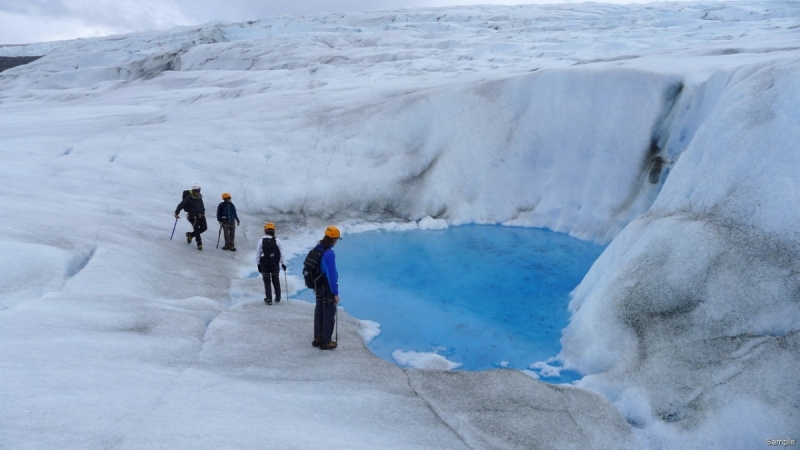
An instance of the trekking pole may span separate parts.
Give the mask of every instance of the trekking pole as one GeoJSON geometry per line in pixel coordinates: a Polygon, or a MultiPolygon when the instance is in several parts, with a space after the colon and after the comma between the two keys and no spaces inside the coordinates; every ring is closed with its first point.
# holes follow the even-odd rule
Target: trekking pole
{"type": "Polygon", "coordinates": [[[218,234],[218,240],[216,246],[217,250],[219,247],[220,238],[221,236],[222,226],[220,226],[218,234]]]}
{"type": "Polygon", "coordinates": [[[288,304],[289,298],[288,279],[285,268],[284,270],[285,286],[287,304],[288,304]]]}
{"type": "Polygon", "coordinates": [[[179,219],[180,218],[176,218],[175,221],[170,239],[171,241],[173,238],[177,223],[179,219]]]}

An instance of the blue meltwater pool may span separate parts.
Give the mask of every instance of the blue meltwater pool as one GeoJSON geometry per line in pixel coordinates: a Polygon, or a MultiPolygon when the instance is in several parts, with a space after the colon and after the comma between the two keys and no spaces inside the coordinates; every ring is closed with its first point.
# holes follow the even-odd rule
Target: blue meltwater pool
{"type": "MultiPolygon", "coordinates": [[[[569,294],[579,283],[605,247],[547,230],[497,226],[460,226],[442,230],[393,232],[378,231],[347,235],[335,248],[340,279],[341,306],[353,317],[380,323],[381,333],[367,345],[378,356],[400,365],[414,365],[414,357],[438,355],[457,365],[459,370],[482,370],[505,367],[531,370],[545,381],[566,382],[576,379],[578,374],[561,371],[559,376],[549,376],[559,371],[533,364],[546,361],[560,352],[561,330],[567,325],[569,294]]],[[[292,261],[290,270],[301,273],[302,257],[292,261]]],[[[313,302],[313,294],[307,289],[297,297],[313,302]]]]}

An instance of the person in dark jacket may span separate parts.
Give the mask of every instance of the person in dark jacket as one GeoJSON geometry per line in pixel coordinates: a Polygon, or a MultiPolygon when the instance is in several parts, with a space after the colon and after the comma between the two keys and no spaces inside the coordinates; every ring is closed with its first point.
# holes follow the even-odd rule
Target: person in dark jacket
{"type": "Polygon", "coordinates": [[[314,249],[324,252],[319,266],[323,277],[316,285],[315,291],[316,303],[314,317],[314,339],[311,345],[325,350],[337,348],[337,342],[332,340],[336,312],[339,301],[338,276],[333,248],[341,237],[339,229],[334,226],[329,226],[326,230],[323,238],[314,249]]]}
{"type": "Polygon", "coordinates": [[[237,214],[235,205],[232,202],[230,193],[225,192],[221,195],[223,200],[218,206],[216,215],[223,232],[225,245],[223,246],[223,250],[237,251],[234,244],[236,226],[239,226],[240,222],[237,214]]]}
{"type": "Polygon", "coordinates": [[[207,230],[207,224],[205,216],[205,209],[201,193],[201,188],[199,184],[194,184],[189,194],[185,196],[181,203],[177,207],[175,211],[175,219],[179,218],[180,211],[184,209],[187,213],[187,219],[192,225],[194,231],[186,233],[187,243],[190,244],[195,237],[198,250],[202,250],[202,241],[201,234],[207,230]]]}
{"type": "Polygon", "coordinates": [[[263,279],[265,291],[265,295],[264,302],[268,305],[272,305],[272,288],[274,288],[275,294],[275,302],[279,303],[281,299],[281,292],[279,272],[281,267],[286,272],[286,266],[284,262],[281,242],[275,235],[275,224],[270,222],[264,225],[265,236],[260,239],[257,248],[255,255],[255,262],[263,279]]]}

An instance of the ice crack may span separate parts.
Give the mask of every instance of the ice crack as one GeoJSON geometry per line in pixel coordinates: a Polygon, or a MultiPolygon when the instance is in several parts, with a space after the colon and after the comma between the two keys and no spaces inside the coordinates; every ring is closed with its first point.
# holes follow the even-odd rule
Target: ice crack
{"type": "Polygon", "coordinates": [[[440,415],[432,404],[425,398],[419,394],[416,389],[412,386],[409,375],[407,370],[403,370],[404,374],[405,374],[407,383],[409,387],[416,397],[423,401],[428,409],[437,419],[455,435],[458,437],[458,438],[467,448],[472,449],[472,448],[453,426],[452,426],[440,415]]]}

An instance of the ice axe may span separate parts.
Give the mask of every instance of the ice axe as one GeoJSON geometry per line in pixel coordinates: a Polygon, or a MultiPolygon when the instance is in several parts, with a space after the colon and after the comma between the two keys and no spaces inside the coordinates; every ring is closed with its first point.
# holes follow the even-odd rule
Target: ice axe
{"type": "Polygon", "coordinates": [[[288,282],[288,278],[286,272],[285,265],[284,268],[284,272],[285,284],[285,288],[287,304],[288,304],[289,298],[288,282]]]}
{"type": "Polygon", "coordinates": [[[179,218],[176,217],[174,226],[173,227],[172,233],[170,239],[171,241],[173,238],[177,223],[179,219],[179,218]]]}

